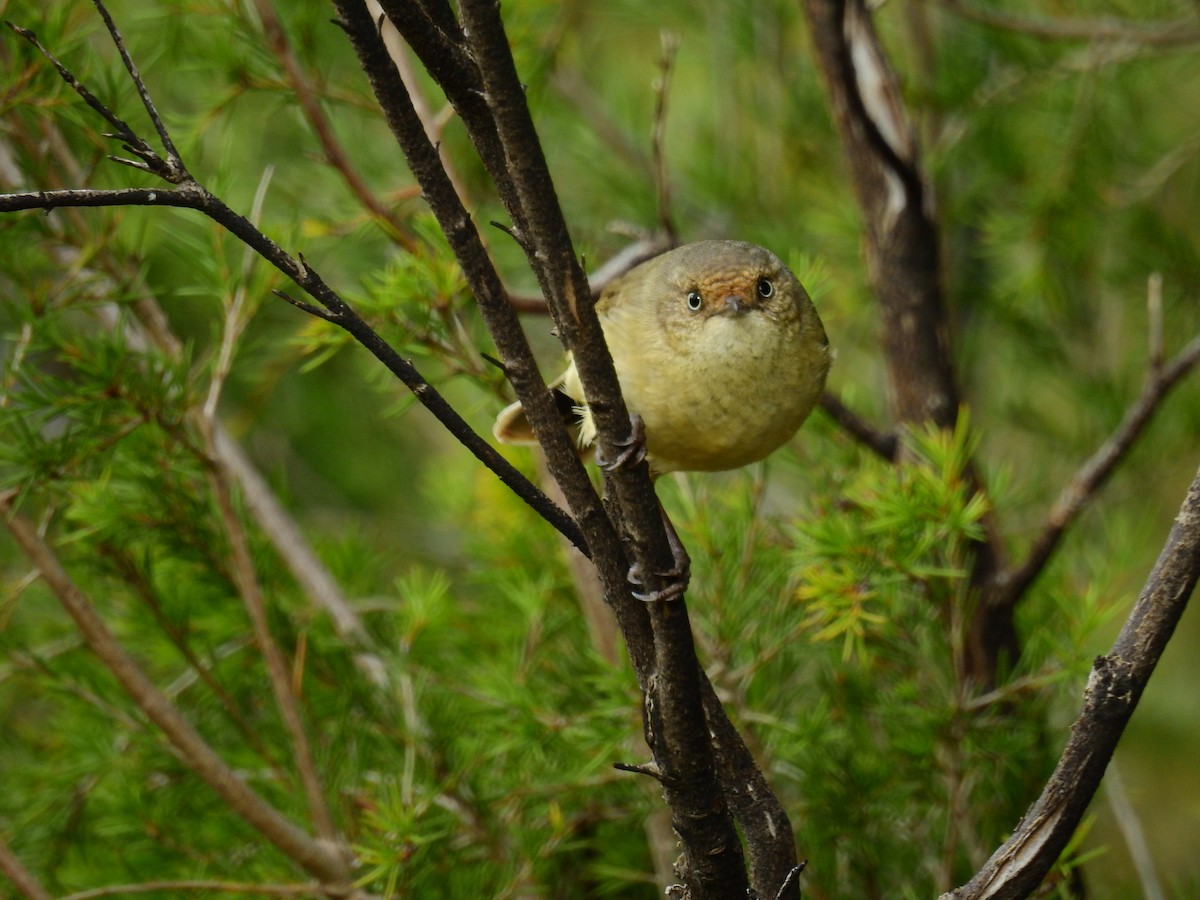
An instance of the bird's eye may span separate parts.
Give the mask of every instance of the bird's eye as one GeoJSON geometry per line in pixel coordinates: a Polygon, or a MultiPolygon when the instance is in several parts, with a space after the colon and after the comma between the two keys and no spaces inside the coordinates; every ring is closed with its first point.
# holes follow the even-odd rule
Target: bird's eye
{"type": "Polygon", "coordinates": [[[701,294],[697,291],[693,290],[688,293],[686,299],[688,309],[693,312],[699,311],[702,308],[703,302],[701,294]]]}
{"type": "Polygon", "coordinates": [[[770,299],[775,293],[775,286],[769,279],[763,278],[757,282],[757,292],[760,297],[764,299],[770,299]]]}

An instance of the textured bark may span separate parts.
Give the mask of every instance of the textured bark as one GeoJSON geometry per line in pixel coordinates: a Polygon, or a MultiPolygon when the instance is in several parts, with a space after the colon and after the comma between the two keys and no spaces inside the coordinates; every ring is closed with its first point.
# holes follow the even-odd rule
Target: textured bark
{"type": "Polygon", "coordinates": [[[1182,614],[1200,576],[1200,472],[1188,492],[1165,545],[1129,617],[1108,654],[1096,658],[1085,691],[1082,710],[1073,725],[1064,752],[1038,800],[1025,815],[1010,839],[1003,844],[969,883],[943,896],[942,900],[1013,900],[1028,896],[1044,879],[1070,840],[1096,792],[1118,742],[1182,614]]]}
{"type": "MultiPolygon", "coordinates": [[[[915,133],[904,108],[897,80],[862,0],[801,0],[810,24],[813,42],[863,218],[865,256],[870,284],[878,304],[892,418],[902,426],[931,422],[944,429],[955,426],[960,405],[942,293],[939,235],[933,198],[921,167],[915,133]]],[[[975,545],[971,582],[979,601],[968,626],[960,674],[981,686],[994,684],[999,669],[1014,662],[1019,650],[1010,604],[994,602],[995,575],[1001,568],[999,537],[990,516],[984,519],[986,539],[975,545]]],[[[979,487],[978,475],[969,467],[967,475],[979,487]]]]}

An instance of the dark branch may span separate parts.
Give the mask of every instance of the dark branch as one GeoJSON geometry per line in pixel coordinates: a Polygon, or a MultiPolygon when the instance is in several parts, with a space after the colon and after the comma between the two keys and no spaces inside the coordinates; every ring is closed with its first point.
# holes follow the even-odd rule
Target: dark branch
{"type": "Polygon", "coordinates": [[[146,87],[135,64],[125,46],[123,39],[102,0],[92,0],[103,20],[111,38],[119,53],[126,69],[138,92],[144,107],[161,140],[167,155],[166,163],[175,177],[162,176],[168,181],[178,183],[190,177],[146,87]]]}
{"type": "MultiPolygon", "coordinates": [[[[961,402],[952,357],[942,289],[939,228],[913,128],[896,75],[879,40],[865,0],[800,0],[809,20],[811,37],[864,219],[864,245],[868,277],[880,311],[880,330],[893,418],[900,425],[932,423],[944,429],[955,426],[961,402]]],[[[985,597],[968,623],[968,633],[957,668],[965,678],[984,685],[993,683],[1003,657],[1013,663],[1020,648],[1007,608],[988,603],[985,597]]],[[[992,586],[1003,549],[995,516],[989,513],[983,519],[984,539],[972,545],[971,585],[982,590],[992,586]]],[[[987,492],[972,462],[965,469],[973,491],[987,492]]]]}
{"type": "Polygon", "coordinates": [[[127,206],[132,205],[163,206],[198,210],[228,230],[317,300],[325,310],[319,312],[286,296],[287,301],[343,328],[400,379],[443,426],[503,482],[586,555],[589,547],[574,520],[474,431],[440,393],[344,302],[311,268],[286,253],[248,221],[198,185],[191,183],[172,189],[71,190],[0,195],[0,213],[38,208],[127,206]]]}
{"type": "MultiPolygon", "coordinates": [[[[640,238],[623,248],[588,276],[592,299],[597,299],[609,283],[635,266],[676,246],[677,242],[674,234],[660,231],[640,238]]],[[[543,296],[539,294],[520,294],[509,291],[509,300],[515,310],[522,313],[549,315],[550,311],[543,296]]]]}
{"type": "Polygon", "coordinates": [[[1108,654],[1096,658],[1084,694],[1082,710],[1070,730],[1070,736],[1058,764],[1041,795],[1022,820],[1012,837],[1000,847],[969,883],[943,896],[942,900],[1015,900],[1029,896],[1051,869],[1070,840],[1095,793],[1122,734],[1182,614],[1200,576],[1200,472],[1189,489],[1165,545],[1129,617],[1108,654]]]}
{"type": "MultiPolygon", "coordinates": [[[[563,340],[573,355],[599,433],[598,450],[606,458],[616,460],[631,424],[589,294],[589,286],[576,256],[496,5],[495,0],[463,0],[461,10],[468,49],[479,70],[515,192],[511,197],[500,194],[528,246],[527,251],[563,340]]],[[[749,887],[741,845],[721,789],[700,696],[700,668],[696,658],[686,606],[681,600],[648,604],[654,639],[655,678],[648,695],[660,718],[652,747],[686,860],[685,878],[695,898],[745,896],[749,887]]],[[[673,587],[673,555],[645,462],[610,472],[608,479],[635,560],[652,595],[673,587]]]]}
{"type": "Polygon", "coordinates": [[[633,764],[617,762],[613,764],[613,768],[618,770],[646,776],[660,782],[662,781],[662,774],[655,763],[651,762],[642,764],[633,764]]]}
{"type": "MultiPolygon", "coordinates": [[[[341,23],[354,46],[391,129],[461,265],[502,358],[505,371],[531,417],[550,427],[544,439],[550,465],[587,534],[587,539],[572,521],[573,542],[582,549],[601,541],[615,547],[615,534],[605,541],[597,527],[605,517],[572,443],[561,423],[554,401],[543,380],[498,276],[475,227],[449,179],[383,43],[376,25],[361,3],[335,0],[341,23]]],[[[533,495],[524,490],[520,495],[528,501],[533,495]]]]}
{"type": "Polygon", "coordinates": [[[1153,368],[1139,397],[1128,409],[1116,430],[1080,469],[1062,492],[1047,516],[1044,526],[1024,560],[999,576],[994,603],[1012,605],[1018,602],[1048,564],[1066,531],[1082,510],[1101,488],[1143,432],[1171,389],[1200,362],[1200,337],[1196,337],[1166,365],[1153,368]]]}
{"type": "Polygon", "coordinates": [[[898,458],[900,442],[895,433],[878,431],[850,409],[835,395],[827,391],[821,397],[820,406],[841,428],[885,460],[893,462],[898,458]]]}
{"type": "Polygon", "coordinates": [[[5,22],[8,27],[31,44],[55,67],[63,81],[71,87],[84,101],[91,108],[115,129],[115,133],[105,135],[120,140],[126,148],[140,158],[147,170],[166,178],[166,164],[150,146],[123,120],[117,116],[75,77],[73,73],[44,46],[38,40],[35,33],[10,21],[5,22]]]}

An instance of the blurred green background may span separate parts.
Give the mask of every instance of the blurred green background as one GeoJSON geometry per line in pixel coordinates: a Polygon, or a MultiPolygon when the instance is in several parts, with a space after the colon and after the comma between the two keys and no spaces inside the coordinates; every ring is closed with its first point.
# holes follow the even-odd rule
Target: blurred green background
{"type": "MultiPolygon", "coordinates": [[[[521,896],[631,895],[649,868],[636,823],[655,800],[608,769],[637,720],[632,679],[591,652],[550,528],[534,520],[362,351],[268,293],[280,280],[191,212],[133,209],[52,214],[65,236],[31,214],[0,220],[6,398],[3,471],[5,484],[26,487],[80,573],[166,679],[175,669],[87,541],[113,540],[169,584],[168,553],[119,523],[179,525],[113,490],[127,482],[165,499],[157,473],[100,451],[104,392],[66,378],[46,389],[42,419],[16,371],[25,327],[48,360],[72,346],[106,361],[95,382],[111,381],[118,363],[83,318],[101,302],[79,273],[117,261],[115,302],[148,290],[164,308],[187,353],[163,364],[188,405],[204,399],[233,285],[245,288],[251,311],[220,401],[222,415],[415,684],[421,718],[386,723],[387,703],[338,688],[352,671],[335,639],[262,546],[264,578],[278,590],[281,640],[309,641],[307,702],[323,750],[347,825],[382,889],[450,897],[463,823],[437,798],[479,802],[497,818],[466,839],[486,868],[511,855],[498,883],[476,874],[469,890],[521,896]],[[47,436],[39,458],[18,423],[47,426],[73,408],[83,450],[73,454],[47,436]],[[429,751],[430,742],[469,732],[479,741],[429,751]],[[411,855],[387,853],[407,833],[411,855]]],[[[1147,279],[1161,275],[1165,351],[1169,356],[1200,331],[1200,51],[1197,40],[1055,39],[975,23],[945,3],[892,0],[874,18],[901,77],[937,199],[955,356],[981,463],[1011,554],[1021,556],[1060,489],[1117,424],[1143,383],[1148,365],[1147,279]]],[[[516,0],[502,10],[577,250],[594,266],[658,224],[651,137],[665,31],[678,38],[664,132],[672,217],[683,239],[733,237],[763,243],[789,261],[810,287],[837,355],[829,387],[870,421],[887,424],[876,310],[863,273],[861,224],[797,3],[723,0],[703,4],[516,0]]],[[[327,4],[274,3],[292,47],[357,172],[415,232],[423,252],[405,255],[326,164],[252,5],[196,0],[151,4],[119,1],[110,7],[192,173],[236,209],[247,212],[269,171],[261,227],[287,250],[298,251],[412,359],[484,434],[505,394],[480,356],[491,348],[327,4]]],[[[812,860],[812,896],[928,896],[939,875],[920,867],[903,884],[851,887],[867,859],[873,830],[940,834],[888,806],[903,777],[830,759],[825,736],[891,676],[878,660],[927,646],[900,628],[867,657],[848,660],[798,629],[792,578],[820,555],[804,548],[804,519],[837,515],[836,499],[902,489],[819,412],[785,453],[748,473],[682,478],[660,488],[696,559],[695,617],[704,658],[736,678],[735,719],[761,732],[762,750],[812,860]],[[800,679],[828,649],[823,678],[800,679]],[[771,648],[771,624],[796,645],[771,648]],[[835,792],[828,772],[853,772],[835,792]]],[[[21,581],[28,567],[1,538],[6,591],[0,606],[0,832],[58,892],[138,877],[180,855],[206,872],[230,863],[220,848],[238,831],[204,794],[186,801],[149,785],[187,779],[144,732],[132,758],[110,732],[120,701],[75,645],[49,599],[21,581]],[[197,833],[194,853],[158,834],[183,809],[197,833]],[[116,843],[128,848],[118,866],[98,861],[116,843]],[[106,794],[87,783],[111,765],[106,794]]],[[[1106,650],[1159,551],[1200,458],[1200,383],[1194,375],[1169,397],[1127,460],[1073,529],[1019,618],[1031,659],[1056,668],[1025,720],[1028,756],[1001,743],[980,749],[971,778],[1010,789],[950,869],[960,879],[1033,799],[1065,737],[1091,656],[1106,650]]],[[[1168,897],[1200,896],[1200,659],[1200,620],[1187,613],[1116,755],[1121,777],[1168,897]]],[[[148,185],[146,177],[106,161],[102,124],[13,33],[1,39],[6,188],[148,185]],[[47,122],[69,149],[56,156],[47,122]]],[[[147,135],[150,130],[90,3],[0,2],[3,17],[29,27],[107,103],[147,135]]],[[[1103,790],[1081,845],[1091,897],[1143,895],[1103,790]]],[[[195,536],[171,610],[212,657],[242,627],[200,575],[195,536]]],[[[1005,4],[1020,21],[1169,21],[1200,28],[1193,2],[1005,4]]],[[[442,137],[480,224],[505,218],[457,122],[449,118],[442,137]]],[[[534,288],[515,243],[489,228],[490,248],[511,289],[534,288]]],[[[899,748],[903,717],[881,727],[876,768],[925,747],[899,748]]],[[[257,715],[253,664],[241,657],[223,677],[257,715]]],[[[548,375],[559,365],[548,319],[529,317],[548,375]]],[[[150,441],[132,456],[170,459],[180,448],[150,441]]],[[[229,735],[218,741],[253,770],[257,757],[229,735]]],[[[185,467],[174,490],[191,497],[204,478],[185,467]]],[[[444,101],[421,79],[435,112],[444,101]]],[[[532,474],[529,452],[510,455],[532,474]]],[[[265,878],[280,867],[258,857],[265,878]]]]}

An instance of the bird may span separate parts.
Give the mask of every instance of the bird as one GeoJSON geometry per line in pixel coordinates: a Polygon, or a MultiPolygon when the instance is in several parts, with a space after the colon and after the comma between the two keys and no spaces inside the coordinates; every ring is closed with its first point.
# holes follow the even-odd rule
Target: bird
{"type": "MultiPolygon", "coordinates": [[[[804,286],[774,253],[756,244],[730,240],[705,240],[682,245],[639,264],[606,285],[595,305],[633,426],[633,440],[648,460],[653,477],[679,471],[710,472],[736,469],[761,460],[793,437],[821,397],[832,359],[823,324],[804,286]]],[[[568,369],[549,386],[555,390],[581,449],[595,445],[596,429],[575,364],[568,354],[568,369]]],[[[503,443],[537,443],[519,400],[500,412],[492,432],[503,443]]]]}

